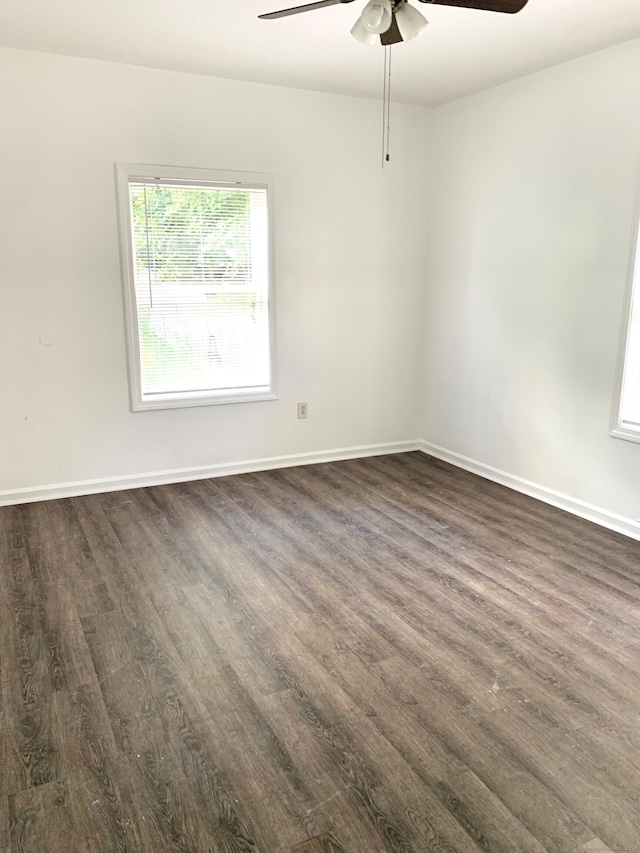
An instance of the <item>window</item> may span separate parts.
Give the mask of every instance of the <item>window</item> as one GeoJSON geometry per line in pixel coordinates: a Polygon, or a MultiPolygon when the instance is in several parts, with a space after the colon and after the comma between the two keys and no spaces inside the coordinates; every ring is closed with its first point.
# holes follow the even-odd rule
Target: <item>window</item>
{"type": "Polygon", "coordinates": [[[119,164],[117,173],[131,401],[133,411],[222,403],[275,399],[272,375],[272,336],[271,263],[269,218],[270,178],[264,175],[119,164]]]}
{"type": "Polygon", "coordinates": [[[624,331],[622,344],[623,346],[619,370],[617,404],[614,416],[612,435],[640,442],[640,247],[636,247],[635,274],[631,276],[628,295],[625,305],[624,331]]]}

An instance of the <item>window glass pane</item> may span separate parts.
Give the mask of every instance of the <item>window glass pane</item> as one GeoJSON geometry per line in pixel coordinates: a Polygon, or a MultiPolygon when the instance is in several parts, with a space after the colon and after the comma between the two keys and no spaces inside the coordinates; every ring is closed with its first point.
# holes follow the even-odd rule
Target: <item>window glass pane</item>
{"type": "Polygon", "coordinates": [[[640,298],[638,294],[640,289],[636,284],[632,310],[624,377],[621,413],[622,424],[633,425],[640,428],[640,298]]]}
{"type": "Polygon", "coordinates": [[[135,296],[138,325],[142,399],[237,392],[255,393],[270,388],[268,301],[268,232],[266,188],[193,185],[129,180],[135,296]]]}

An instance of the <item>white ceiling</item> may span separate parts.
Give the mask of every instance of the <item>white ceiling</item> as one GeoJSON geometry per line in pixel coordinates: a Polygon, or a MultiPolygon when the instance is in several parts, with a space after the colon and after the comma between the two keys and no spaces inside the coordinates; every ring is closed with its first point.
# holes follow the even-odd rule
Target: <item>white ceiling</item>
{"type": "MultiPolygon", "coordinates": [[[[0,4],[0,46],[103,59],[216,76],[369,97],[379,97],[382,83],[382,48],[361,45],[348,34],[365,1],[330,7],[283,19],[267,21],[257,20],[257,14],[305,2],[301,0],[110,0],[100,3],[87,0],[7,0],[0,4]]],[[[514,16],[446,7],[427,6],[412,0],[431,22],[420,38],[393,48],[393,100],[416,104],[436,105],[613,44],[640,37],[640,0],[531,0],[522,12],[514,16]]]]}

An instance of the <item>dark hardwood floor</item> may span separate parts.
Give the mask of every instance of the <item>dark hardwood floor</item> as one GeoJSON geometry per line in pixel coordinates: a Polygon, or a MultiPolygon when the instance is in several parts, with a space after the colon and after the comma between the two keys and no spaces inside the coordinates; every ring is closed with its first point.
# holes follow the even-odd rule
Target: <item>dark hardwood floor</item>
{"type": "Polygon", "coordinates": [[[247,853],[371,853],[398,851],[521,853],[640,850],[640,544],[417,453],[410,453],[4,508],[0,510],[0,850],[9,853],[247,853]]]}

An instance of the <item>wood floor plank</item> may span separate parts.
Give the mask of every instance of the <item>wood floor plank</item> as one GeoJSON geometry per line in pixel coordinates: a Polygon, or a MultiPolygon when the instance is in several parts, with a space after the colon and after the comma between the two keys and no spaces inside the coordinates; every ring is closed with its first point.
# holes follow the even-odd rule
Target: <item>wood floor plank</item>
{"type": "MultiPolygon", "coordinates": [[[[297,765],[265,717],[257,708],[249,709],[250,719],[243,713],[244,725],[231,729],[220,726],[218,720],[210,719],[195,721],[190,728],[192,734],[183,740],[180,750],[187,777],[197,778],[199,774],[192,772],[192,766],[202,771],[203,755],[214,756],[217,763],[218,787],[229,791],[235,809],[247,835],[251,836],[259,850],[287,849],[306,838],[331,829],[331,824],[318,809],[321,804],[305,784],[297,765]],[[194,752],[194,744],[198,744],[198,752],[194,752]]],[[[209,786],[203,783],[204,775],[199,785],[206,797],[209,786]]]]}
{"type": "Polygon", "coordinates": [[[69,789],[71,808],[78,831],[82,833],[86,850],[95,853],[106,850],[122,853],[132,853],[140,847],[140,838],[128,783],[121,773],[121,765],[114,737],[97,683],[58,692],[54,698],[56,721],[56,736],[63,758],[66,778],[69,789]]]}
{"type": "Polygon", "coordinates": [[[0,851],[3,853],[11,853],[11,842],[10,833],[9,812],[8,797],[4,796],[0,796],[0,851]]]}
{"type": "MultiPolygon", "coordinates": [[[[391,691],[401,697],[404,705],[407,701],[402,692],[403,685],[410,682],[415,698],[410,699],[417,725],[423,728],[429,737],[445,744],[455,758],[457,765],[469,768],[492,792],[548,850],[563,853],[577,842],[589,838],[590,828],[579,817],[556,796],[553,789],[532,770],[531,766],[491,731],[481,725],[482,719],[473,719],[448,702],[446,695],[435,693],[430,689],[429,678],[400,658],[380,663],[378,670],[391,691]]],[[[496,711],[487,716],[496,720],[499,732],[510,726],[514,729],[513,740],[526,737],[528,730],[523,726],[514,726],[512,709],[529,700],[515,700],[509,702],[502,717],[496,711]]],[[[552,755],[556,757],[555,738],[562,736],[564,729],[552,729],[551,734],[545,732],[552,755]]],[[[429,764],[424,767],[417,753],[412,756],[412,764],[420,775],[430,771],[429,764]]]]}
{"type": "MultiPolygon", "coordinates": [[[[442,631],[447,649],[455,648],[468,630],[473,632],[473,645],[479,648],[481,658],[492,664],[493,671],[499,671],[509,659],[539,674],[550,668],[547,678],[554,679],[555,663],[562,665],[568,690],[580,693],[581,684],[583,699],[593,694],[594,689],[602,688],[601,702],[605,704],[610,700],[620,712],[625,705],[628,713],[633,713],[640,685],[635,669],[640,659],[635,651],[623,650],[623,665],[615,656],[589,644],[583,636],[576,640],[566,631],[562,650],[555,650],[552,632],[537,637],[540,619],[529,627],[513,619],[513,601],[509,601],[509,612],[505,607],[492,605],[489,577],[482,575],[483,585],[474,587],[484,595],[470,594],[464,586],[474,579],[461,571],[452,589],[451,570],[455,571],[455,563],[448,561],[446,577],[430,568],[427,580],[420,585],[419,601],[430,602],[428,609],[421,613],[412,602],[402,602],[402,611],[412,624],[442,631]],[[589,671],[585,672],[581,667],[585,646],[590,646],[589,671]],[[616,673],[613,689],[617,692],[624,691],[624,697],[612,694],[611,676],[616,673]],[[439,619],[440,612],[446,612],[446,619],[439,619]],[[442,589],[438,590],[434,580],[439,580],[442,589]]],[[[405,568],[412,551],[407,551],[407,529],[402,525],[405,568]]],[[[399,579],[407,587],[412,581],[406,570],[399,579]]],[[[282,476],[295,482],[297,472],[284,472],[282,476]]],[[[554,626],[556,631],[564,627],[566,622],[554,626]]],[[[337,494],[334,487],[329,494],[337,494]]],[[[465,646],[472,646],[467,640],[465,646]]]]}
{"type": "MultiPolygon", "coordinates": [[[[352,699],[337,687],[330,675],[290,634],[284,636],[278,625],[255,621],[250,604],[242,619],[242,626],[253,639],[256,648],[276,662],[278,673],[286,689],[256,700],[270,713],[269,718],[274,726],[286,719],[289,727],[300,739],[297,752],[305,736],[309,755],[313,755],[319,771],[315,779],[322,778],[322,768],[337,767],[343,773],[344,786],[368,806],[367,816],[374,824],[383,821],[387,833],[397,833],[395,844],[402,850],[402,833],[406,831],[414,846],[426,849],[446,849],[451,841],[451,849],[462,843],[464,834],[417,777],[402,756],[363,714],[359,714],[352,699]],[[377,784],[378,778],[385,778],[385,786],[377,784]]],[[[334,789],[332,782],[322,793],[324,797],[332,797],[334,789]]],[[[466,837],[467,849],[472,850],[472,841],[466,837]]],[[[326,776],[331,780],[334,774],[327,772],[326,776]]]]}
{"type": "Polygon", "coordinates": [[[331,806],[330,814],[347,849],[382,851],[412,850],[413,841],[412,830],[397,802],[387,796],[387,791],[363,759],[356,753],[343,733],[334,730],[314,707],[306,695],[292,690],[261,698],[261,707],[274,730],[290,752],[303,758],[301,770],[305,783],[321,802],[331,806]],[[346,808],[343,812],[335,807],[346,803],[346,808]]]}
{"type": "MultiPolygon", "coordinates": [[[[378,801],[385,798],[382,792],[378,792],[378,799],[372,794],[370,773],[362,759],[351,753],[334,708],[325,703],[320,710],[307,693],[302,681],[294,675],[281,655],[282,649],[273,644],[273,639],[253,619],[250,613],[239,611],[235,626],[228,626],[223,634],[214,635],[223,642],[228,642],[232,631],[238,645],[242,636],[244,648],[249,650],[254,660],[272,668],[279,690],[266,695],[278,704],[274,714],[273,705],[258,694],[256,701],[266,712],[269,723],[287,746],[290,741],[288,734],[294,734],[296,747],[299,754],[303,734],[310,735],[305,763],[314,766],[314,790],[323,801],[336,794],[336,783],[332,776],[338,772],[338,789],[351,787],[356,797],[364,803],[369,817],[376,827],[380,824],[385,835],[393,840],[391,849],[404,849],[408,842],[403,841],[403,828],[398,828],[399,819],[389,815],[378,801]],[[299,715],[292,710],[287,714],[291,697],[308,725],[303,730],[295,721],[299,715]],[[319,780],[326,780],[326,787],[317,788],[319,780]],[[283,731],[281,722],[288,719],[287,731],[283,731]],[[319,738],[319,743],[313,741],[319,738]]],[[[248,691],[253,681],[253,670],[242,667],[236,672],[248,691]]],[[[211,623],[212,633],[218,629],[217,619],[211,623]]],[[[297,657],[301,658],[302,648],[296,648],[297,657]]]]}
{"type": "Polygon", "coordinates": [[[480,721],[479,725],[501,744],[505,745],[530,772],[548,787],[561,802],[611,846],[632,847],[640,836],[640,811],[637,788],[634,782],[635,773],[628,779],[624,772],[607,774],[589,752],[574,752],[562,748],[564,737],[551,739],[526,707],[515,707],[509,710],[508,723],[498,715],[490,715],[480,721]]]}
{"type": "MultiPolygon", "coordinates": [[[[361,541],[358,541],[358,554],[344,555],[344,568],[343,575],[348,577],[354,571],[367,572],[369,587],[373,584],[373,594],[384,601],[385,608],[392,606],[391,612],[396,611],[405,614],[411,606],[411,590],[401,597],[398,579],[389,578],[389,570],[395,559],[406,557],[397,553],[385,553],[385,544],[376,543],[377,553],[369,553],[371,539],[380,534],[367,528],[361,541]]],[[[474,701],[485,706],[490,700],[489,686],[494,678],[495,669],[486,660],[486,656],[476,652],[477,640],[472,644],[461,645],[459,642],[450,640],[432,645],[433,657],[439,654],[445,669],[456,668],[465,670],[465,678],[459,678],[466,683],[474,701]]],[[[428,629],[433,641],[436,627],[435,620],[439,617],[436,609],[432,608],[428,622],[428,629]]],[[[315,514],[315,510],[300,507],[302,502],[297,501],[296,517],[300,523],[303,515],[315,514]]],[[[264,514],[269,514],[269,504],[277,503],[272,497],[271,501],[261,501],[264,514]]],[[[333,579],[325,576],[327,585],[332,584],[333,579]]],[[[335,550],[340,553],[340,543],[335,543],[335,550]]]]}
{"type": "Polygon", "coordinates": [[[103,505],[109,496],[97,495],[89,495],[84,497],[70,499],[73,510],[84,535],[93,558],[100,571],[101,582],[106,586],[102,590],[102,599],[108,606],[92,606],[91,599],[78,606],[80,617],[86,617],[111,611],[118,606],[125,608],[132,602],[139,602],[140,596],[144,594],[145,586],[131,561],[131,556],[118,538],[105,512],[103,505]]]}
{"type": "Polygon", "coordinates": [[[336,853],[339,849],[333,841],[326,835],[309,840],[308,840],[293,848],[292,853],[336,853]]]}
{"type": "MultiPolygon", "coordinates": [[[[485,521],[469,523],[467,516],[458,506],[454,495],[445,508],[446,514],[438,525],[433,520],[433,499],[430,492],[411,493],[411,504],[407,506],[406,491],[381,477],[373,479],[373,488],[362,514],[376,524],[385,524],[386,517],[399,527],[404,543],[407,534],[418,534],[422,542],[421,561],[430,572],[438,571],[446,589],[456,577],[473,590],[474,581],[481,583],[482,601],[487,595],[486,584],[500,590],[509,600],[510,608],[516,602],[523,606],[532,601],[536,607],[531,612],[534,619],[540,618],[539,608],[546,603],[549,611],[557,610],[559,601],[572,612],[572,629],[576,622],[576,617],[581,614],[580,626],[593,638],[596,634],[597,608],[602,591],[601,586],[582,577],[580,586],[570,585],[571,567],[559,574],[557,563],[549,554],[510,540],[506,532],[497,538],[485,521]],[[502,557],[500,574],[495,572],[495,557],[502,557]],[[597,586],[598,600],[594,600],[586,593],[597,586]],[[416,505],[425,507],[427,524],[423,514],[414,512],[416,505]],[[456,525],[451,523],[456,512],[462,521],[456,525]],[[484,544],[491,540],[489,551],[484,544]],[[533,570],[536,584],[531,582],[533,570]]],[[[331,495],[333,500],[339,500],[341,494],[338,485],[349,494],[349,488],[344,486],[344,477],[338,480],[335,471],[318,466],[322,471],[313,473],[311,487],[317,492],[316,479],[325,484],[324,493],[331,495]]],[[[612,628],[611,614],[605,614],[606,619],[597,627],[615,637],[621,636],[623,646],[630,643],[633,636],[633,624],[620,622],[621,635],[612,628]]],[[[615,598],[616,612],[613,622],[619,622],[618,613],[625,599],[615,598]]],[[[355,479],[348,477],[355,492],[363,487],[355,479]]],[[[282,476],[288,478],[296,475],[285,471],[282,476]]],[[[580,565],[589,559],[581,556],[580,565]]]]}
{"type": "MultiPolygon", "coordinates": [[[[291,605],[301,602],[309,612],[328,617],[338,636],[352,647],[357,643],[359,653],[373,660],[380,659],[389,653],[388,645],[363,622],[357,618],[345,602],[354,594],[356,588],[351,584],[345,584],[345,573],[336,571],[331,563],[326,571],[326,561],[318,557],[317,544],[309,548],[303,537],[296,539],[291,536],[292,528],[284,517],[274,519],[269,501],[259,497],[257,489],[252,488],[248,500],[241,484],[233,483],[225,488],[225,493],[234,499],[235,512],[225,517],[225,529],[252,559],[255,565],[264,566],[273,584],[276,580],[294,594],[296,601],[291,601],[291,605]],[[311,565],[315,571],[307,571],[311,565]]],[[[218,503],[219,491],[217,484],[198,483],[191,485],[191,492],[211,494],[212,490],[218,503]]],[[[228,574],[221,584],[228,589],[228,574]]],[[[239,595],[234,590],[230,597],[239,595]]],[[[242,592],[239,597],[245,599],[246,595],[242,592]]],[[[237,564],[234,560],[234,577],[237,564]]],[[[216,577],[220,584],[219,571],[216,577]]]]}
{"type": "Polygon", "coordinates": [[[595,837],[573,849],[570,853],[611,853],[612,848],[606,844],[600,839],[595,837]]]}
{"type": "Polygon", "coordinates": [[[560,754],[589,768],[589,774],[592,780],[597,780],[601,786],[613,794],[619,802],[636,811],[636,815],[640,818],[640,767],[624,746],[606,730],[596,726],[588,726],[563,736],[557,743],[560,754]]]}
{"type": "Polygon", "coordinates": [[[528,831],[520,820],[513,815],[500,799],[494,795],[482,781],[471,771],[467,771],[439,784],[441,794],[450,811],[457,819],[481,848],[497,853],[510,853],[514,850],[533,853],[545,853],[545,848],[528,831]]]}
{"type": "Polygon", "coordinates": [[[117,625],[118,613],[93,616],[90,642],[95,656],[101,692],[117,749],[122,755],[121,759],[138,814],[137,828],[148,839],[145,843],[162,848],[167,839],[180,850],[208,850],[209,838],[217,838],[222,850],[254,850],[255,845],[238,809],[231,785],[219,767],[220,763],[196,733],[193,722],[202,718],[206,703],[181,674],[181,662],[173,649],[161,649],[149,634],[140,641],[124,622],[117,625]],[[116,655],[100,657],[101,649],[109,645],[105,637],[113,634],[119,636],[122,644],[116,655]]]}
{"type": "Polygon", "coordinates": [[[65,782],[56,781],[43,784],[9,796],[9,814],[11,847],[12,853],[40,853],[51,850],[69,851],[69,853],[83,853],[84,845],[75,825],[70,803],[69,791],[65,782]]]}
{"type": "MultiPolygon", "coordinates": [[[[609,560],[605,565],[594,561],[591,552],[591,537],[584,535],[572,546],[573,562],[561,559],[565,541],[562,535],[551,538],[544,521],[550,526],[559,519],[567,523],[576,519],[565,513],[549,512],[549,508],[528,498],[528,513],[523,520],[525,534],[514,533],[511,505],[521,497],[498,485],[503,499],[508,495],[510,510],[507,518],[496,500],[496,511],[488,515],[484,506],[491,500],[461,500],[465,489],[458,493],[458,479],[454,489],[437,488],[427,480],[422,488],[416,487],[411,492],[411,504],[401,500],[402,511],[410,516],[420,507],[420,517],[429,519],[428,528],[439,528],[441,544],[452,546],[460,553],[476,546],[485,556],[494,555],[501,560],[501,575],[517,571],[519,565],[535,573],[536,586],[563,596],[565,606],[573,609],[578,605],[593,616],[605,616],[603,630],[607,622],[607,611],[600,607],[600,602],[584,594],[597,586],[600,595],[606,594],[621,565],[626,565],[625,576],[629,578],[634,589],[633,557],[629,556],[612,567],[609,560]],[[594,577],[584,571],[585,564],[591,566],[595,573],[594,577]],[[541,525],[537,527],[537,517],[541,514],[541,525]]],[[[382,475],[373,479],[376,495],[394,493],[394,486],[382,475]]],[[[634,622],[623,623],[626,633],[621,638],[623,643],[629,643],[634,630],[634,622]]],[[[384,460],[374,460],[371,469],[387,464],[384,460]]],[[[362,475],[368,484],[373,473],[368,469],[362,475]]],[[[446,476],[451,477],[450,466],[442,466],[447,470],[446,476]]],[[[438,469],[434,462],[428,473],[438,469]]],[[[620,621],[616,614],[613,620],[614,625],[620,621]]],[[[330,471],[330,479],[335,479],[335,473],[330,471]]],[[[602,531],[606,540],[609,533],[602,531]]],[[[495,484],[486,484],[486,490],[495,484]]]]}
{"type": "MultiPolygon", "coordinates": [[[[466,769],[466,764],[459,762],[454,754],[438,738],[431,738],[417,722],[412,709],[419,701],[410,693],[412,687],[408,684],[391,691],[377,673],[377,667],[360,659],[356,653],[332,641],[332,636],[322,623],[311,622],[302,626],[299,622],[295,627],[295,638],[303,644],[306,653],[314,654],[335,685],[354,702],[358,709],[384,736],[396,749],[405,760],[418,761],[427,769],[429,782],[438,781],[466,769]]],[[[263,623],[277,624],[277,619],[273,606],[264,600],[251,602],[252,609],[261,616],[263,623]]],[[[285,641],[290,643],[292,638],[289,634],[285,641]]]]}
{"type": "Polygon", "coordinates": [[[0,740],[6,763],[4,771],[0,771],[1,793],[11,794],[26,788],[55,781],[61,778],[60,758],[52,736],[52,699],[54,688],[52,681],[50,651],[43,635],[39,616],[42,605],[31,576],[26,543],[26,532],[23,527],[24,513],[11,506],[6,513],[2,577],[2,646],[0,657],[0,679],[3,707],[0,740]]]}
{"type": "MultiPolygon", "coordinates": [[[[257,637],[253,626],[247,623],[250,617],[245,614],[236,627],[237,632],[248,630],[257,644],[254,650],[257,659],[263,654],[273,662],[274,671],[277,676],[279,690],[270,693],[258,690],[254,693],[255,703],[251,709],[251,717],[261,720],[261,728],[269,733],[271,744],[260,747],[265,760],[277,747],[276,762],[290,774],[297,768],[291,780],[295,790],[287,794],[283,785],[263,784],[273,775],[273,771],[259,755],[252,756],[251,748],[244,741],[250,728],[246,713],[243,720],[238,713],[233,724],[226,719],[223,731],[228,734],[231,727],[243,735],[235,749],[232,741],[227,743],[227,749],[234,754],[235,769],[230,768],[229,773],[236,778],[236,789],[244,792],[245,797],[255,802],[261,799],[260,792],[276,790],[285,795],[284,802],[299,801],[303,792],[307,803],[300,803],[295,810],[301,814],[300,804],[308,816],[304,828],[308,833],[311,815],[314,822],[323,817],[319,812],[323,804],[332,802],[350,787],[341,774],[337,779],[331,769],[338,762],[349,759],[339,751],[339,735],[329,733],[329,728],[322,728],[331,746],[328,758],[324,747],[312,743],[309,749],[304,748],[306,729],[302,733],[293,723],[293,717],[287,713],[293,685],[298,683],[298,690],[293,690],[313,720],[319,720],[318,712],[310,702],[303,688],[286,668],[285,664],[267,638],[257,637]],[[251,771],[251,766],[263,768],[255,775],[251,771]]],[[[237,692],[244,693],[244,705],[248,704],[247,693],[253,689],[252,672],[233,659],[233,683],[237,692]]],[[[341,839],[353,835],[352,846],[358,835],[340,825],[340,812],[332,811],[332,818],[336,823],[335,831],[341,839]]],[[[362,849],[383,849],[376,829],[372,827],[368,837],[370,846],[362,849]]],[[[367,774],[362,762],[354,758],[359,769],[355,771],[361,786],[366,786],[367,774]]],[[[207,682],[205,689],[218,690],[224,678],[218,677],[214,682],[207,682]]],[[[388,833],[396,832],[389,821],[385,826],[388,833]]],[[[276,842],[272,837],[268,849],[276,842]]],[[[384,815],[380,812],[379,819],[385,821],[384,815]]],[[[358,832],[363,835],[363,826],[358,832]]]]}
{"type": "MultiPolygon", "coordinates": [[[[499,574],[495,572],[494,565],[489,558],[498,549],[506,546],[501,536],[494,541],[490,553],[478,546],[476,535],[491,536],[491,531],[486,524],[451,525],[451,512],[461,512],[455,504],[449,508],[446,522],[436,523],[432,516],[434,502],[429,492],[412,495],[411,506],[406,502],[406,490],[382,476],[372,479],[372,488],[364,512],[375,523],[385,523],[385,516],[402,529],[404,538],[406,533],[419,537],[423,546],[422,559],[427,559],[430,573],[437,568],[450,577],[464,580],[474,593],[474,582],[480,583],[484,598],[491,587],[502,596],[508,596],[510,608],[517,602],[522,607],[533,603],[532,616],[538,617],[537,610],[545,600],[540,601],[539,576],[533,586],[530,575],[518,570],[518,552],[524,559],[531,555],[533,549],[507,543],[509,549],[499,574]],[[418,512],[415,506],[424,506],[424,512],[418,512]],[[505,574],[509,584],[502,582],[505,574]]],[[[312,484],[316,489],[316,479],[325,484],[325,492],[335,497],[342,493],[337,491],[335,474],[330,468],[314,472],[312,484]]],[[[558,575],[554,561],[548,561],[549,554],[544,554],[556,581],[549,580],[554,591],[561,589],[560,581],[568,572],[558,575]]],[[[534,568],[538,577],[545,567],[539,556],[534,568]]],[[[638,593],[635,584],[631,580],[625,585],[637,599],[638,593]]],[[[354,491],[361,487],[354,476],[348,478],[354,491]]],[[[566,601],[565,605],[577,616],[574,601],[566,601]]],[[[593,620],[589,620],[587,633],[594,635],[593,620]]],[[[547,597],[550,606],[557,606],[557,601],[552,595],[547,597]]],[[[349,488],[345,486],[342,477],[342,492],[349,494],[349,488]]],[[[580,595],[580,590],[573,590],[574,598],[580,595]]],[[[288,478],[296,475],[286,472],[282,475],[288,478]]],[[[371,470],[363,476],[371,477],[371,470]]],[[[589,558],[581,558],[582,565],[589,558]]],[[[627,635],[623,642],[630,642],[627,635]]]]}
{"type": "Polygon", "coordinates": [[[137,817],[137,827],[149,849],[190,851],[214,849],[212,839],[217,836],[226,840],[228,850],[253,850],[254,846],[237,814],[230,786],[217,770],[217,762],[203,748],[192,732],[186,714],[174,715],[175,727],[180,729],[178,740],[175,731],[167,730],[162,709],[175,702],[172,683],[165,694],[154,693],[138,664],[134,663],[104,679],[100,685],[117,748],[121,754],[122,772],[129,783],[137,817]]]}
{"type": "Polygon", "coordinates": [[[632,847],[640,841],[640,544],[416,452],[0,508],[0,853],[250,853],[427,853],[567,853],[632,847]]]}
{"type": "Polygon", "coordinates": [[[65,579],[73,589],[80,590],[89,585],[101,584],[103,578],[82,528],[75,513],[72,500],[60,500],[27,505],[32,529],[29,536],[29,556],[33,570],[40,578],[43,583],[48,581],[55,583],[65,579]]]}
{"type": "MultiPolygon", "coordinates": [[[[589,558],[599,554],[601,564],[606,565],[615,560],[619,569],[629,568],[628,559],[635,554],[635,542],[605,529],[594,539],[591,524],[583,519],[555,508],[543,502],[536,501],[519,492],[515,492],[501,485],[481,478],[435,458],[428,458],[428,467],[419,453],[409,453],[393,458],[396,466],[393,470],[394,477],[414,483],[420,488],[428,484],[429,490],[437,490],[442,499],[451,501],[457,495],[469,499],[462,502],[466,513],[470,516],[490,519],[492,527],[506,521],[501,509],[508,500],[510,520],[517,521],[526,536],[532,536],[538,541],[544,541],[552,548],[589,558]],[[553,533],[560,533],[561,542],[553,539],[553,533]]],[[[387,461],[384,456],[373,459],[371,467],[385,470],[387,461]]]]}
{"type": "MultiPolygon", "coordinates": [[[[226,790],[229,801],[239,804],[239,813],[259,847],[266,850],[291,844],[326,827],[316,812],[318,804],[305,786],[293,758],[285,749],[253,699],[262,688],[231,647],[231,657],[227,657],[201,619],[197,607],[189,612],[191,624],[201,622],[194,634],[203,638],[208,654],[190,658],[185,678],[178,674],[174,689],[159,697],[155,705],[171,743],[175,744],[187,779],[195,782],[205,801],[215,801],[226,790]],[[198,684],[198,694],[194,695],[191,680],[198,684]],[[254,819],[245,814],[248,803],[254,819]],[[216,778],[209,778],[214,766],[216,778]]],[[[196,586],[187,588],[189,595],[199,602],[205,589],[196,586]]],[[[222,800],[219,813],[227,814],[230,809],[222,800]]]]}

